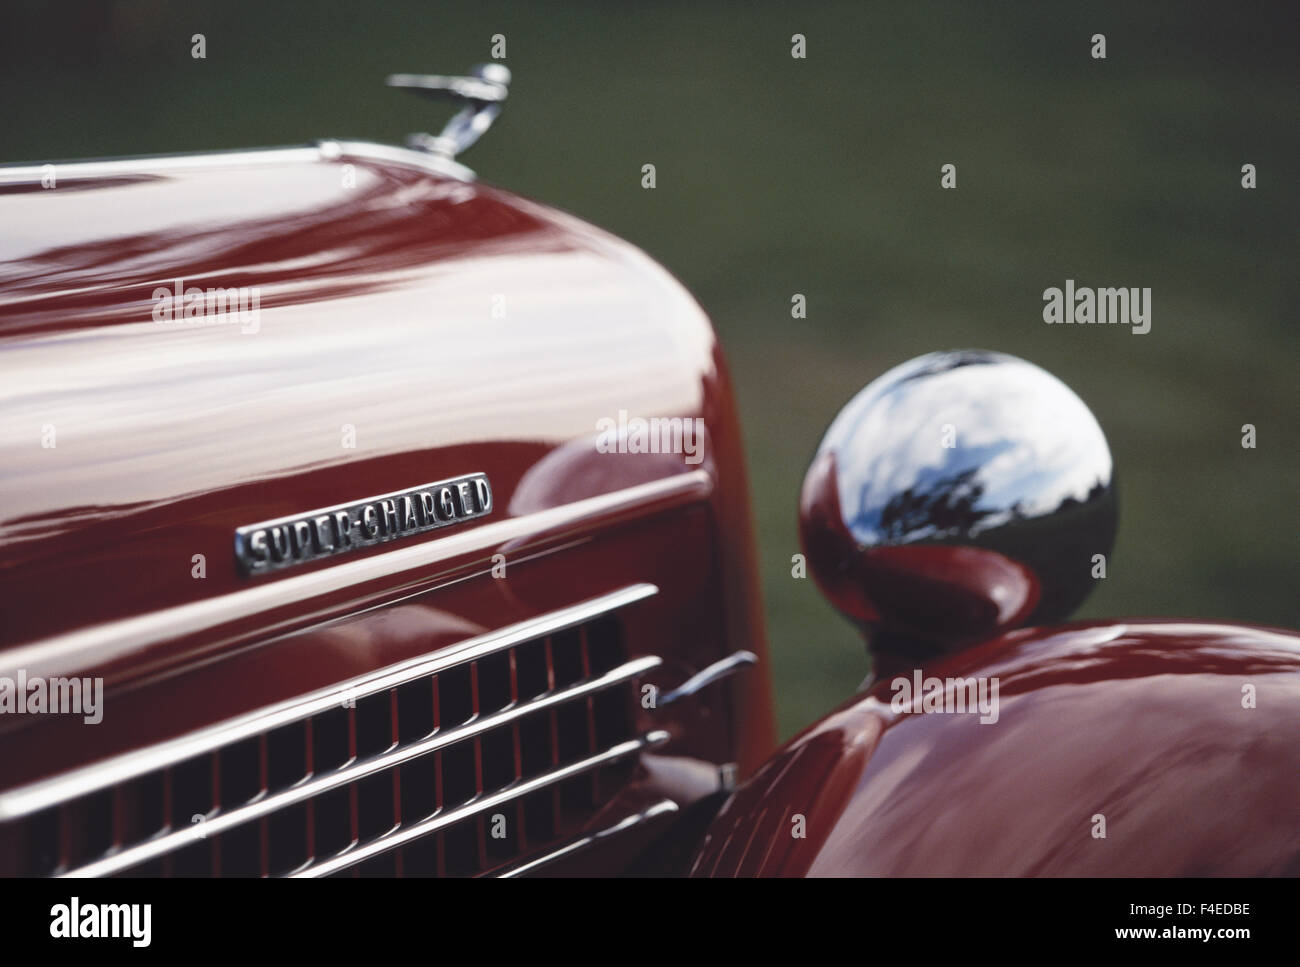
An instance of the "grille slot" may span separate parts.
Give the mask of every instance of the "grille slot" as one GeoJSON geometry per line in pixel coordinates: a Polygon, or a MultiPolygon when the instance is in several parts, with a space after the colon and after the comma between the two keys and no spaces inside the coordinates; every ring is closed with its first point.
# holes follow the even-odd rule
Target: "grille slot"
{"type": "Polygon", "coordinates": [[[12,823],[20,851],[18,872],[41,875],[319,875],[354,874],[476,875],[514,866],[579,833],[597,809],[625,783],[640,749],[666,740],[666,733],[634,734],[635,680],[661,662],[655,655],[628,660],[619,622],[607,612],[656,592],[652,585],[639,585],[373,675],[299,702],[296,716],[280,706],[260,718],[250,717],[213,734],[167,744],[190,754],[169,757],[165,746],[0,796],[0,815],[24,810],[12,823]],[[104,770],[120,780],[85,791],[104,770]]]}

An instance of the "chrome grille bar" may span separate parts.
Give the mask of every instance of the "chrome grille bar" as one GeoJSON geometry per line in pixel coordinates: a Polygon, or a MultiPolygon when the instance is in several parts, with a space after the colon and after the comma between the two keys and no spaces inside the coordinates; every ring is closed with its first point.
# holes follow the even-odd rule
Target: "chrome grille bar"
{"type": "Polygon", "coordinates": [[[580,624],[659,593],[655,584],[639,583],[465,641],[432,654],[391,666],[151,747],[128,753],[0,794],[0,822],[21,817],[213,751],[220,748],[340,706],[342,697],[355,701],[444,670],[580,624]]]}
{"type": "Polygon", "coordinates": [[[626,663],[596,678],[470,721],[407,746],[401,746],[378,756],[308,780],[283,791],[215,816],[201,823],[173,831],[62,874],[66,877],[96,877],[110,875],[162,856],[376,773],[387,770],[510,723],[528,715],[633,679],[662,663],[658,656],[647,656],[626,663]]]}
{"type": "Polygon", "coordinates": [[[547,852],[511,866],[495,875],[499,878],[512,878],[534,872],[564,857],[581,851],[602,840],[643,824],[660,816],[677,813],[680,807],[674,800],[664,799],[641,811],[625,817],[620,821],[592,833],[571,839],[562,845],[547,852]]]}
{"type": "Polygon", "coordinates": [[[488,795],[481,796],[462,805],[438,813],[417,823],[394,830],[366,844],[292,873],[292,877],[322,877],[350,868],[366,860],[448,827],[493,808],[508,804],[522,797],[598,767],[666,742],[670,737],[667,731],[658,730],[616,745],[599,753],[488,795]]]}

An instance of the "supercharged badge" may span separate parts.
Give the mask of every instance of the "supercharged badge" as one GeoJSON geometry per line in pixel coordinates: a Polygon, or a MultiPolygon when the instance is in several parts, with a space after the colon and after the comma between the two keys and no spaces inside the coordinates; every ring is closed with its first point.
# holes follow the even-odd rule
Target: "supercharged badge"
{"type": "Polygon", "coordinates": [[[490,514],[493,502],[490,484],[485,474],[476,473],[384,495],[238,528],[235,533],[235,557],[244,574],[258,574],[401,538],[407,537],[490,514]]]}

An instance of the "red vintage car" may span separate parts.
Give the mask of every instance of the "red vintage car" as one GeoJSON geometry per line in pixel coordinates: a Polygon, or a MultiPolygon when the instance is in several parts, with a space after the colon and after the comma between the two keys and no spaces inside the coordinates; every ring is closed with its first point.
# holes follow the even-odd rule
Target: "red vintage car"
{"type": "Polygon", "coordinates": [[[1300,636],[1249,626],[1130,620],[1061,625],[1104,569],[1117,524],[1113,460],[1097,422],[1071,390],[1027,361],[984,351],[935,352],[875,379],[834,418],[798,499],[806,570],[868,638],[874,675],[853,698],[777,750],[737,413],[722,352],[704,312],[670,275],[633,247],[565,214],[480,183],[454,158],[489,126],[505,96],[509,73],[493,65],[465,77],[395,75],[390,84],[466,102],[446,132],[399,147],[333,140],[292,148],[0,168],[0,469],[0,873],[44,876],[683,873],[702,875],[1139,875],[1300,873],[1300,636]]]}

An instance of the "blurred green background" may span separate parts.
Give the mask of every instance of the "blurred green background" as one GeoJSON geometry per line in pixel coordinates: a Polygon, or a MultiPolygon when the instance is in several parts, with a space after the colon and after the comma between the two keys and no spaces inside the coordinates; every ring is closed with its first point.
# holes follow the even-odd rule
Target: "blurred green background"
{"type": "Polygon", "coordinates": [[[1109,436],[1121,477],[1121,530],[1108,574],[1079,616],[1132,615],[1229,619],[1300,627],[1296,544],[1300,362],[1300,48],[1286,5],[936,3],[784,5],[471,3],[15,2],[7,3],[0,43],[0,157],[22,161],[296,143],[333,135],[392,141],[442,123],[437,108],[381,86],[387,72],[458,72],[489,57],[491,35],[504,33],[515,83],[499,125],[464,159],[486,180],[571,211],[640,245],[686,282],[712,316],[731,357],[745,426],[781,730],[787,736],[852,691],[867,669],[862,644],[808,582],[791,578],[797,488],[829,419],[856,390],[894,364],[930,350],[974,345],[1021,355],[1060,376],[1090,404],[1109,436]],[[1125,327],[1047,327],[1041,319],[1043,289],[1065,282],[1152,287],[1153,330],[1137,337],[1125,327]],[[958,189],[940,190],[940,165],[957,165],[958,189]],[[190,58],[191,34],[206,34],[207,60],[190,58]],[[1257,165],[1258,189],[1242,190],[1240,166],[1257,165]],[[791,319],[791,294],[807,295],[808,318],[791,319]],[[1258,449],[1241,448],[1241,424],[1257,425],[1258,449]],[[657,165],[658,188],[640,189],[640,167],[657,165]],[[1091,35],[1106,34],[1107,60],[1090,58],[1091,35]],[[793,33],[807,35],[807,59],[790,57],[793,33]]]}

